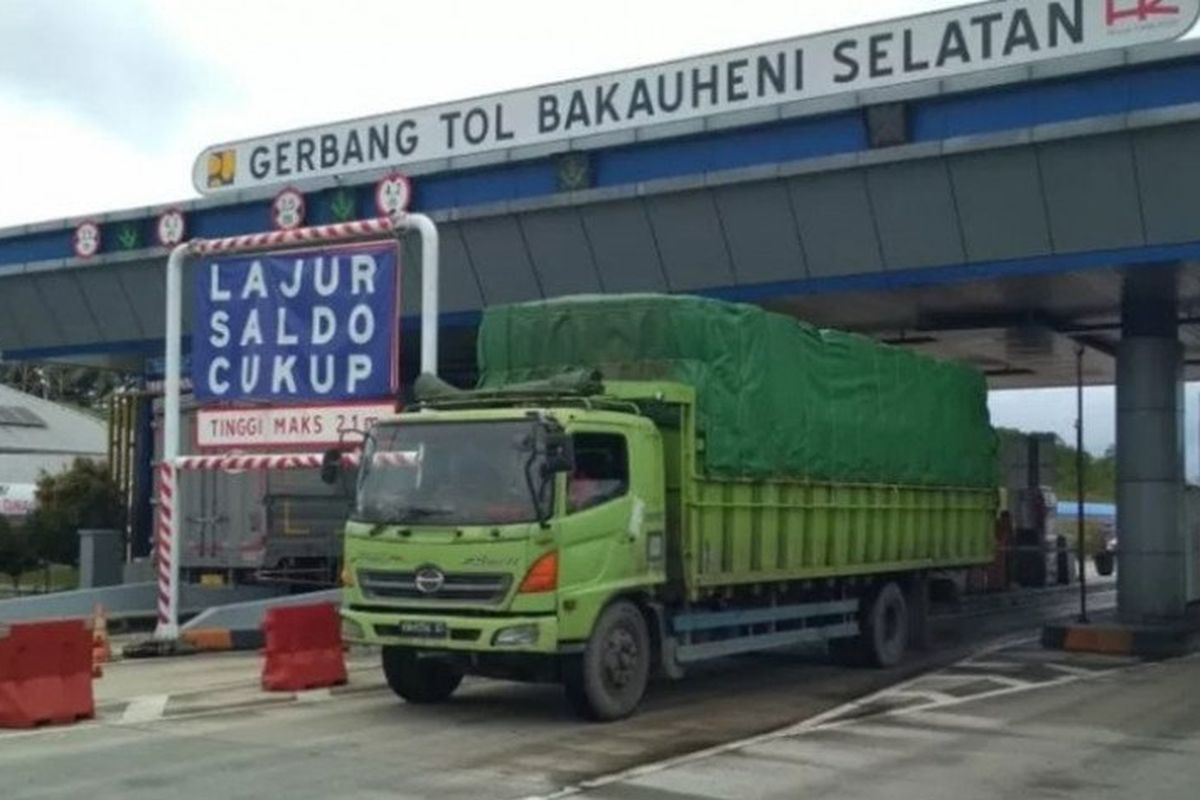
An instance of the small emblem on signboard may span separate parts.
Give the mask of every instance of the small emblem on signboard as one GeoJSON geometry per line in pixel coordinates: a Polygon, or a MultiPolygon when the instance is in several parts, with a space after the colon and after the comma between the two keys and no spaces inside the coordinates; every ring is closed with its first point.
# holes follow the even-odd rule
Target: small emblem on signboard
{"type": "Polygon", "coordinates": [[[355,195],[351,189],[343,187],[333,190],[329,196],[329,209],[331,217],[338,222],[346,222],[355,218],[357,205],[355,195]]]}
{"type": "Polygon", "coordinates": [[[557,171],[558,187],[560,191],[579,191],[591,187],[591,168],[589,154],[582,152],[566,154],[558,160],[557,171]]]}
{"type": "Polygon", "coordinates": [[[407,176],[399,173],[392,173],[380,180],[376,188],[376,207],[380,216],[389,216],[403,211],[407,211],[411,202],[412,191],[411,182],[407,176]]]}
{"type": "Polygon", "coordinates": [[[131,221],[121,225],[117,231],[116,240],[118,245],[121,250],[131,250],[138,249],[142,243],[141,231],[136,223],[131,221]]]}
{"type": "Polygon", "coordinates": [[[303,225],[305,213],[305,203],[303,195],[297,189],[289,188],[280,192],[275,198],[272,204],[272,222],[277,230],[290,230],[298,228],[303,225]]]}
{"type": "Polygon", "coordinates": [[[101,235],[99,226],[93,222],[84,222],[77,226],[74,235],[74,251],[76,256],[80,258],[89,258],[96,255],[99,251],[101,243],[101,235]]]}
{"type": "Polygon", "coordinates": [[[207,188],[217,188],[232,185],[236,172],[236,149],[227,149],[220,151],[209,153],[207,159],[207,188]]]}
{"type": "Polygon", "coordinates": [[[186,223],[183,211],[173,209],[162,212],[158,219],[156,228],[159,244],[165,247],[172,247],[182,242],[186,231],[186,223]]]}
{"type": "Polygon", "coordinates": [[[1106,24],[1110,29],[1122,22],[1133,21],[1143,25],[1149,22],[1161,21],[1165,18],[1173,18],[1181,16],[1181,8],[1177,5],[1161,0],[1106,0],[1106,24]]]}

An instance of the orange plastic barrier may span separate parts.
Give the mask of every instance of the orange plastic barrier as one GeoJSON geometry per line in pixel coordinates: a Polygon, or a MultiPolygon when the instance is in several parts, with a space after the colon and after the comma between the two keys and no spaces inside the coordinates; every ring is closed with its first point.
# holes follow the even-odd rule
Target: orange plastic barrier
{"type": "Polygon", "coordinates": [[[276,608],[268,610],[263,626],[265,642],[262,681],[263,688],[269,691],[296,691],[340,685],[348,682],[340,628],[340,619],[336,606],[330,603],[276,608]]]}
{"type": "Polygon", "coordinates": [[[0,627],[0,728],[27,728],[45,724],[64,724],[93,717],[95,712],[92,678],[92,636],[84,621],[72,621],[14,624],[6,630],[0,627]]]}

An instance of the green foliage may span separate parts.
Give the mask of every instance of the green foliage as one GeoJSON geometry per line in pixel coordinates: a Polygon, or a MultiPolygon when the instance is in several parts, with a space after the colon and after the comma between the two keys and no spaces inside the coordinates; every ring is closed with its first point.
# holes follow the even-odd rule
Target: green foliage
{"type": "Polygon", "coordinates": [[[37,505],[28,520],[28,526],[40,557],[52,563],[76,565],[78,558],[78,530],[91,528],[106,529],[124,529],[123,503],[120,491],[103,464],[79,457],[70,468],[56,475],[44,475],[39,481],[36,495],[37,505]]]}
{"type": "MultiPolygon", "coordinates": [[[[1087,502],[1114,502],[1116,494],[1116,457],[1115,448],[1110,447],[1103,456],[1098,457],[1084,451],[1083,457],[1084,479],[1084,497],[1087,502]]],[[[1055,491],[1060,499],[1075,499],[1077,494],[1076,471],[1076,449],[1066,443],[1060,438],[1056,438],[1055,449],[1055,491]]],[[[997,430],[998,435],[1003,438],[1023,436],[1020,431],[1002,428],[997,430]]]]}
{"type": "MultiPolygon", "coordinates": [[[[1085,451],[1083,456],[1084,468],[1084,498],[1090,502],[1114,502],[1116,494],[1116,463],[1115,452],[1101,457],[1095,457],[1085,451]]],[[[1076,450],[1060,443],[1056,450],[1057,494],[1062,498],[1077,498],[1076,470],[1076,450]]]]}
{"type": "Polygon", "coordinates": [[[37,566],[39,562],[34,544],[27,528],[15,527],[4,517],[0,515],[0,573],[8,575],[13,584],[14,589],[18,588],[21,575],[37,566]]]}

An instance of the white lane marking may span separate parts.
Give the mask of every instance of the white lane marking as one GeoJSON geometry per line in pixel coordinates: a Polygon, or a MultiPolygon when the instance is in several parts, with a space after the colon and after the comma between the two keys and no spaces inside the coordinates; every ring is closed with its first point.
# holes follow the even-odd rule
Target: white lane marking
{"type": "Polygon", "coordinates": [[[957,666],[967,668],[991,669],[1010,670],[1023,668],[1028,665],[1020,662],[975,660],[968,660],[959,663],[957,666]]]}
{"type": "Polygon", "coordinates": [[[320,702],[332,699],[333,696],[330,689],[326,688],[296,692],[295,699],[299,702],[320,702]]]}
{"type": "Polygon", "coordinates": [[[925,700],[928,705],[940,705],[954,700],[957,696],[946,693],[922,688],[909,688],[905,689],[893,689],[883,694],[880,699],[892,698],[925,700]]]}
{"type": "Polygon", "coordinates": [[[978,682],[981,674],[970,672],[965,673],[955,672],[953,673],[934,673],[925,676],[920,686],[915,688],[933,688],[938,687],[946,689],[960,688],[978,682]]]}
{"type": "Polygon", "coordinates": [[[134,698],[128,705],[122,715],[118,724],[136,724],[150,722],[162,718],[170,698],[169,694],[155,694],[134,698]]]}
{"type": "Polygon", "coordinates": [[[1039,685],[1035,682],[1033,682],[991,673],[984,673],[979,675],[977,679],[981,681],[994,683],[1014,689],[1022,689],[1034,685],[1039,685]]]}
{"type": "MultiPolygon", "coordinates": [[[[587,780],[545,795],[531,795],[522,800],[556,800],[580,795],[590,790],[628,781],[723,754],[788,737],[801,736],[816,730],[837,729],[854,725],[863,719],[850,715],[893,693],[904,692],[929,675],[921,675],[856,700],[828,710],[798,723],[770,732],[726,743],[587,780]]],[[[932,703],[893,709],[872,715],[874,719],[922,714],[939,713],[941,709],[1033,690],[1065,685],[1088,679],[1104,677],[1120,672],[1135,669],[1139,664],[1135,663],[1094,671],[1086,675],[1069,675],[1039,683],[1022,682],[1018,685],[1008,685],[990,691],[959,697],[943,694],[944,699],[932,703]]],[[[997,652],[1005,648],[1037,641],[1037,637],[1021,637],[994,645],[978,652],[975,657],[997,652]]]]}

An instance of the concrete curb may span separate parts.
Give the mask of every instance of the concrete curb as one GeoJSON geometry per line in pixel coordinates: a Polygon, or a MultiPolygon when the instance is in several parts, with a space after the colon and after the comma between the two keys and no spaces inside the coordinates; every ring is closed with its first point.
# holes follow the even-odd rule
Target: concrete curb
{"type": "Polygon", "coordinates": [[[260,650],[264,645],[265,638],[261,629],[200,628],[181,632],[180,638],[200,652],[247,651],[260,650]]]}
{"type": "Polygon", "coordinates": [[[1200,626],[1188,623],[1156,626],[1141,626],[1107,622],[1103,623],[1072,623],[1047,625],[1043,628],[1041,640],[1043,647],[1071,652],[1080,652],[1107,655],[1133,656],[1151,659],[1162,659],[1178,657],[1200,649],[1200,626]]]}

